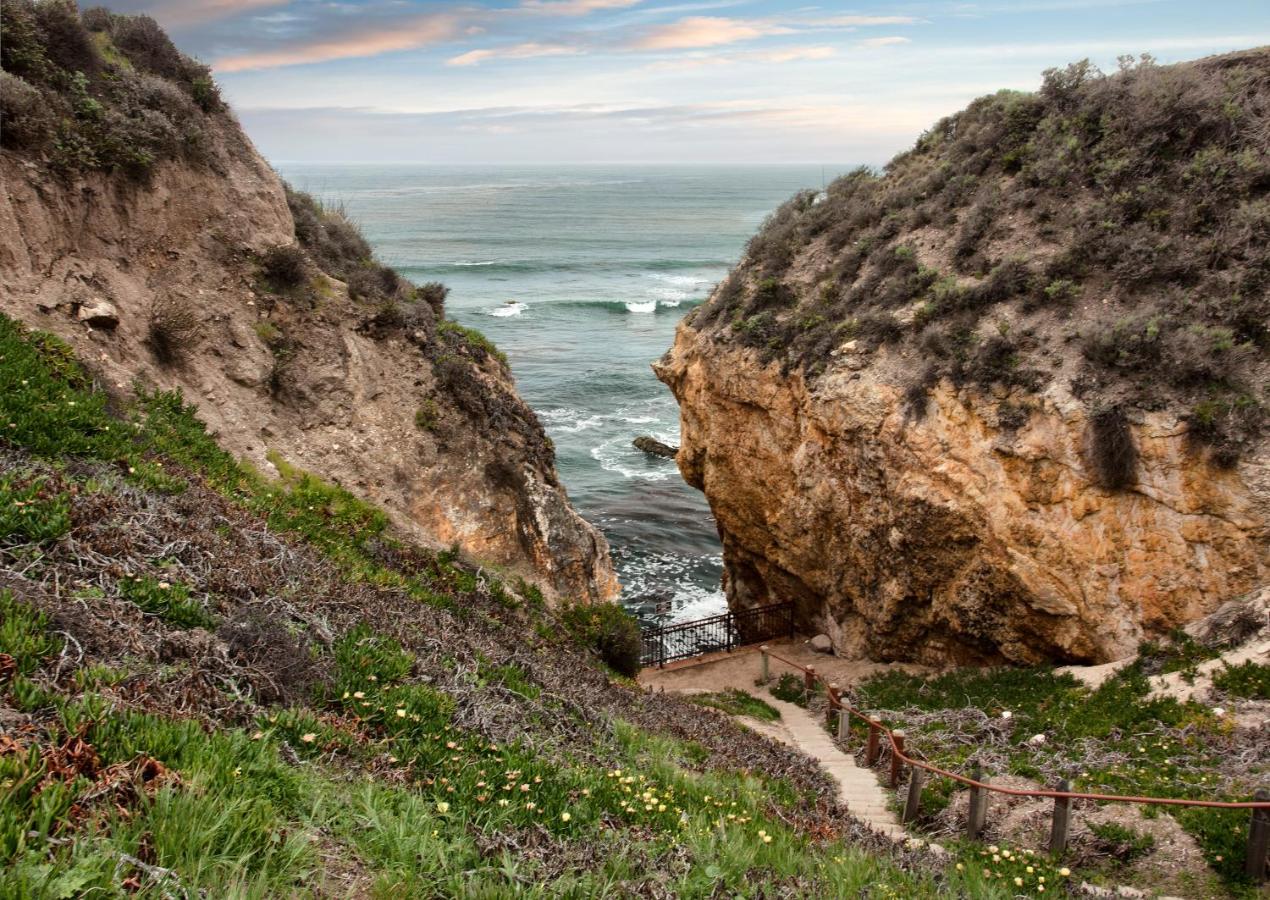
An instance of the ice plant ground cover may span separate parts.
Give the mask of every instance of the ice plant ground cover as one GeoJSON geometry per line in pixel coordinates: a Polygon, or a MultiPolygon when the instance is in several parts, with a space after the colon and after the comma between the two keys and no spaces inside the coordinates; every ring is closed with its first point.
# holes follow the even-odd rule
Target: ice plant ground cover
{"type": "Polygon", "coordinates": [[[280,481],[248,470],[220,450],[178,396],[142,392],[130,400],[103,396],[62,344],[0,318],[0,505],[0,717],[0,896],[58,897],[129,892],[142,896],[390,895],[472,896],[747,895],[1009,896],[981,874],[872,837],[833,802],[834,787],[810,760],[732,724],[725,714],[673,698],[649,696],[607,672],[588,649],[577,646],[528,586],[394,538],[380,511],[279,461],[280,481]]]}
{"type": "MultiPolygon", "coordinates": [[[[1198,661],[1220,655],[1220,648],[1199,648],[1194,641],[1177,634],[1169,643],[1144,645],[1140,658],[1094,689],[1047,669],[957,670],[931,679],[895,672],[867,679],[852,693],[851,702],[859,708],[877,711],[888,725],[905,730],[908,748],[942,768],[967,774],[976,760],[991,777],[1019,779],[1011,786],[1052,785],[1066,777],[1078,791],[1197,799],[1246,800],[1270,777],[1270,750],[1260,724],[1240,724],[1232,713],[1242,701],[1263,699],[1267,666],[1253,663],[1222,669],[1213,681],[1219,696],[1206,703],[1151,696],[1148,673],[1187,671],[1198,661]]],[[[1145,817],[1172,816],[1194,840],[1220,883],[1195,888],[1256,895],[1242,871],[1248,824],[1247,813],[1204,808],[1174,809],[1146,807],[1145,817]]],[[[924,791],[923,816],[917,827],[943,839],[962,831],[965,799],[950,779],[931,778],[924,791]]],[[[1129,864],[1142,854],[1126,852],[1141,836],[1134,833],[1119,841],[1100,834],[1094,825],[1082,850],[1085,875],[1127,879],[1129,864]]],[[[994,818],[1001,820],[1015,801],[995,797],[994,818]]],[[[855,724],[856,741],[863,739],[863,725],[855,724]]]]}

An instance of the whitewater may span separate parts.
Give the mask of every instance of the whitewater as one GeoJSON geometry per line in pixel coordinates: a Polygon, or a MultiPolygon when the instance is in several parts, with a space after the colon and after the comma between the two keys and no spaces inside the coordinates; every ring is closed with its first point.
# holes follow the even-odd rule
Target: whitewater
{"type": "Polygon", "coordinates": [[[819,187],[836,173],[818,166],[708,167],[445,167],[418,165],[279,165],[280,172],[297,187],[342,203],[361,226],[380,257],[416,283],[443,281],[451,288],[447,313],[464,325],[480,329],[507,354],[521,394],[535,410],[556,447],[558,470],[576,508],[608,536],[628,607],[646,617],[662,597],[671,600],[673,621],[723,610],[721,547],[704,497],[683,482],[673,461],[648,456],[630,445],[635,436],[650,435],[673,446],[679,443],[678,409],[668,391],[653,377],[649,365],[669,348],[676,324],[725,276],[767,214],[797,190],[819,187]]]}

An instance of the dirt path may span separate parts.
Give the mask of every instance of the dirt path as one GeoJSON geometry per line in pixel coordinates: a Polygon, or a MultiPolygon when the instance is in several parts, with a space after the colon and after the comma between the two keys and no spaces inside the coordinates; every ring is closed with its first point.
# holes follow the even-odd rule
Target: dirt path
{"type": "MultiPolygon", "coordinates": [[[[757,651],[742,651],[706,664],[663,670],[646,670],[638,680],[646,686],[677,693],[703,693],[735,688],[762,699],[781,713],[779,722],[762,722],[746,717],[737,717],[747,727],[794,747],[814,758],[839,785],[839,798],[855,816],[876,830],[896,840],[906,839],[908,835],[888,806],[888,796],[871,770],[858,767],[853,757],[840,749],[819,721],[801,707],[775,698],[767,690],[754,685],[760,673],[760,657],[757,651]]],[[[775,652],[806,665],[813,665],[828,677],[844,685],[889,667],[880,664],[838,659],[815,653],[800,643],[785,642],[771,645],[775,652]]],[[[776,677],[785,667],[773,661],[772,674],[776,677]]]]}

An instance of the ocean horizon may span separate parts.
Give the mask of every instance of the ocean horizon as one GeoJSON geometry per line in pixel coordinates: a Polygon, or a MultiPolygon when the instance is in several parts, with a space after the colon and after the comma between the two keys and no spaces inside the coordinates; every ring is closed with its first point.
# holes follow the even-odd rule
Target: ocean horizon
{"type": "Polygon", "coordinates": [[[818,188],[853,165],[588,165],[274,164],[294,187],[341,205],[362,228],[380,258],[415,283],[442,281],[450,287],[447,313],[463,325],[480,329],[507,354],[519,391],[539,417],[555,445],[560,476],[578,512],[606,533],[623,589],[621,600],[630,610],[647,618],[658,600],[671,600],[671,620],[691,619],[723,611],[722,550],[705,497],[684,483],[673,461],[648,456],[631,444],[645,434],[677,447],[679,440],[678,408],[669,391],[654,378],[650,365],[670,347],[678,320],[703,300],[736,262],[768,214],[800,189],[818,188]]]}

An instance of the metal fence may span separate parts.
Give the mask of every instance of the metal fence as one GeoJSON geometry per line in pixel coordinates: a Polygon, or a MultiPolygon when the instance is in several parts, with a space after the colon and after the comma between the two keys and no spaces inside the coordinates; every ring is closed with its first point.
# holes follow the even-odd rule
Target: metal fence
{"type": "Polygon", "coordinates": [[[642,631],[642,645],[641,664],[645,666],[663,666],[667,663],[713,652],[724,651],[778,637],[793,636],[794,622],[794,609],[792,601],[748,609],[735,611],[708,618],[646,629],[642,631]]]}

